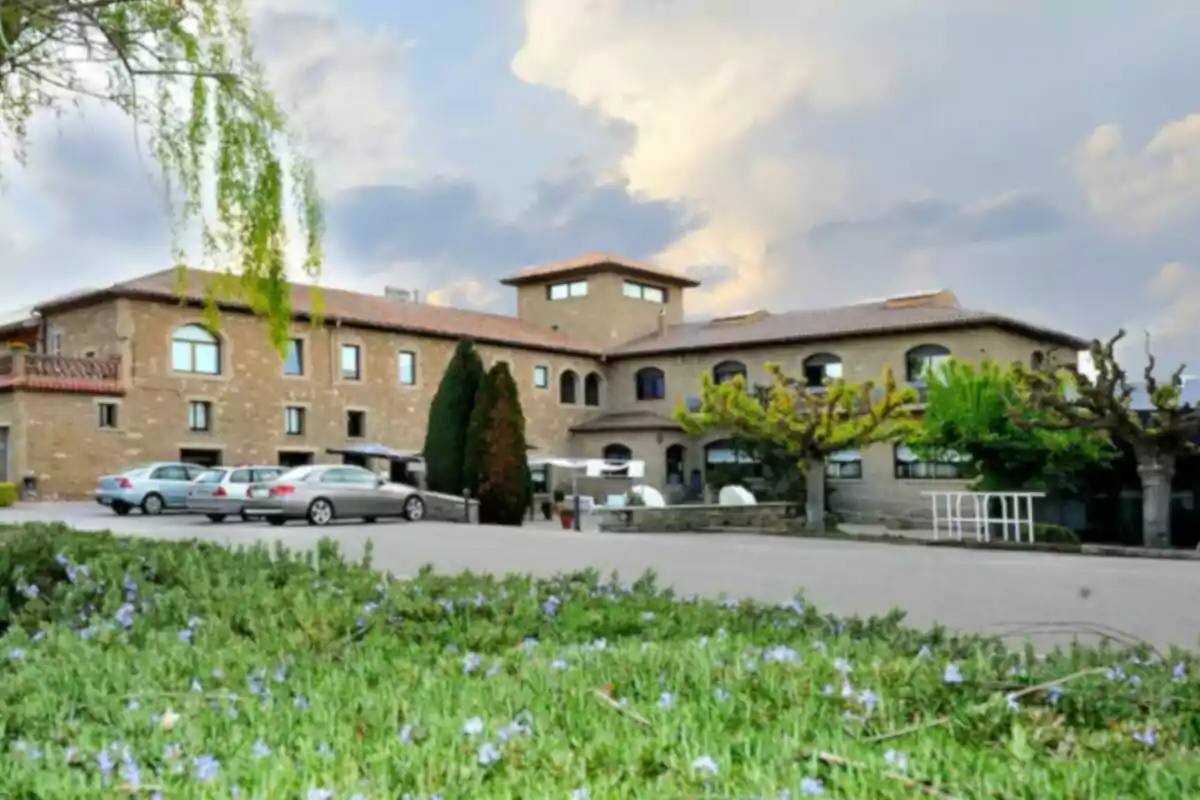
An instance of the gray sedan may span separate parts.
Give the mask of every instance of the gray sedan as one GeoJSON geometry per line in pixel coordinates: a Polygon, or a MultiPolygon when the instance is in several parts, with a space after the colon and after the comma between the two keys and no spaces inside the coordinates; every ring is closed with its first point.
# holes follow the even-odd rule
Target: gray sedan
{"type": "Polygon", "coordinates": [[[244,520],[251,519],[245,509],[250,499],[249,492],[251,485],[271,482],[285,472],[285,468],[273,466],[253,465],[236,467],[215,467],[200,475],[192,484],[188,492],[187,507],[190,512],[204,514],[215,523],[223,522],[228,516],[239,516],[244,520]]]}
{"type": "Polygon", "coordinates": [[[271,525],[281,525],[290,520],[306,520],[312,525],[324,526],[337,519],[357,518],[368,522],[387,517],[399,517],[412,521],[423,519],[426,509],[425,501],[416,487],[390,482],[361,467],[342,465],[298,466],[269,483],[256,484],[251,487],[245,509],[246,515],[265,517],[271,525]]]}

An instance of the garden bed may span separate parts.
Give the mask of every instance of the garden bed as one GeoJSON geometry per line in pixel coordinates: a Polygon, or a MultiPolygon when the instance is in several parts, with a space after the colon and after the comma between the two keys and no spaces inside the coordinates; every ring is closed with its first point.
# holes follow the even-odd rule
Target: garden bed
{"type": "Polygon", "coordinates": [[[123,796],[283,798],[507,798],[794,797],[1072,797],[1183,798],[1200,794],[1200,665],[1190,653],[1082,648],[1041,658],[1009,651],[997,640],[907,629],[899,616],[836,620],[799,601],[783,606],[685,599],[657,589],[649,577],[625,585],[588,573],[544,579],[422,573],[399,581],[342,560],[327,541],[315,555],[76,533],[59,525],[0,529],[0,730],[8,758],[0,775],[0,797],[86,797],[123,796]]]}

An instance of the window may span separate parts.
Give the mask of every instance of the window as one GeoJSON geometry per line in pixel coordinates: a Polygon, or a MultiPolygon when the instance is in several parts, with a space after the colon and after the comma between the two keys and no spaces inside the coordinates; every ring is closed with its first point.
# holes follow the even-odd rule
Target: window
{"type": "Polygon", "coordinates": [[[180,449],[180,461],[185,462],[183,469],[189,481],[193,480],[207,468],[220,466],[222,461],[222,451],[218,449],[199,448],[201,449],[180,449]]]}
{"type": "Polygon", "coordinates": [[[662,370],[654,367],[644,367],[635,374],[635,384],[636,396],[638,400],[657,400],[665,398],[665,376],[662,370]]]}
{"type": "Polygon", "coordinates": [[[581,281],[567,282],[549,285],[547,288],[547,296],[549,300],[558,300],[577,297],[584,297],[588,295],[588,281],[581,281]]]}
{"type": "Polygon", "coordinates": [[[304,340],[294,338],[289,340],[287,346],[284,363],[284,374],[290,376],[302,376],[304,373],[304,340]]]}
{"type": "Polygon", "coordinates": [[[378,477],[370,471],[360,467],[340,467],[325,471],[320,478],[321,483],[330,483],[360,485],[378,485],[378,477]]]}
{"type": "Polygon", "coordinates": [[[50,341],[50,354],[55,355],[62,355],[63,345],[63,335],[61,330],[55,330],[51,332],[50,341]]]}
{"type": "Polygon", "coordinates": [[[211,375],[218,375],[221,371],[221,348],[219,338],[209,330],[198,324],[190,324],[177,329],[172,336],[172,367],[175,372],[211,375]]]}
{"type": "Polygon", "coordinates": [[[207,401],[191,401],[189,404],[189,430],[196,432],[206,432],[211,430],[211,416],[212,404],[207,401]]]}
{"type": "Polygon", "coordinates": [[[397,356],[397,371],[399,384],[407,386],[413,386],[416,382],[416,356],[414,352],[410,351],[400,351],[397,356]]]}
{"type": "Polygon", "coordinates": [[[548,492],[548,470],[544,464],[539,466],[531,466],[530,473],[534,494],[543,494],[548,492]]]}
{"type": "Polygon", "coordinates": [[[346,434],[348,438],[363,438],[366,434],[366,412],[359,410],[352,410],[347,412],[347,421],[346,434]]]}
{"type": "Polygon", "coordinates": [[[292,407],[290,406],[285,408],[285,434],[291,436],[300,436],[305,433],[306,409],[302,407],[292,407]]]}
{"type": "Polygon", "coordinates": [[[584,382],[585,406],[598,407],[601,402],[601,378],[598,373],[592,372],[587,375],[584,382]]]}
{"type": "Polygon", "coordinates": [[[633,458],[631,449],[623,444],[615,443],[606,446],[602,452],[602,457],[605,462],[609,462],[604,470],[604,477],[613,478],[627,477],[628,473],[628,464],[633,458]]]}
{"type": "Polygon", "coordinates": [[[827,382],[835,381],[843,378],[843,365],[841,360],[838,356],[826,353],[821,353],[808,357],[803,363],[803,370],[806,386],[811,389],[825,386],[827,382]]]}
{"type": "Polygon", "coordinates": [[[227,470],[218,469],[209,470],[201,474],[195,481],[196,483],[203,484],[213,485],[221,483],[226,474],[227,470]]]}
{"type": "Polygon", "coordinates": [[[1032,370],[1037,371],[1043,370],[1045,368],[1046,360],[1045,353],[1040,350],[1035,350],[1031,355],[1030,364],[1032,370]]]}
{"type": "Polygon", "coordinates": [[[863,477],[861,451],[856,449],[849,449],[830,454],[826,459],[826,477],[836,479],[859,479],[863,477]]]}
{"type": "Polygon", "coordinates": [[[644,284],[632,281],[624,281],[623,292],[625,297],[644,300],[658,304],[662,304],[666,303],[667,297],[667,291],[663,288],[644,284]]]}
{"type": "MultiPolygon", "coordinates": [[[[278,462],[280,467],[291,470],[296,468],[305,467],[312,464],[314,460],[314,456],[312,452],[304,451],[290,451],[282,450],[278,452],[278,462]]],[[[291,473],[284,473],[278,477],[281,479],[291,473]]]]}
{"type": "Polygon", "coordinates": [[[667,485],[682,485],[684,480],[684,465],[686,450],[684,446],[679,444],[675,444],[666,448],[665,454],[666,470],[666,479],[667,485]]]}
{"type": "Polygon", "coordinates": [[[239,469],[238,470],[234,470],[230,476],[230,482],[236,484],[248,484],[252,482],[252,474],[250,469],[239,469]]]}
{"type": "Polygon", "coordinates": [[[361,380],[361,350],[360,346],[352,344],[343,344],[341,347],[341,374],[343,380],[356,381],[361,380]]]}
{"type": "MultiPolygon", "coordinates": [[[[191,478],[187,469],[182,465],[167,465],[155,469],[150,476],[152,480],[190,481],[191,478]]],[[[181,451],[181,453],[190,453],[195,451],[181,451]]],[[[189,463],[198,463],[193,461],[189,458],[189,463]]]]}
{"type": "Polygon", "coordinates": [[[264,468],[262,469],[255,469],[251,470],[252,474],[252,478],[251,482],[256,483],[263,483],[272,482],[284,473],[282,468],[264,468]]]}
{"type": "Polygon", "coordinates": [[[548,388],[549,382],[549,367],[540,365],[534,367],[534,384],[535,388],[544,389],[548,388]]]}
{"type": "Polygon", "coordinates": [[[928,375],[941,368],[951,357],[950,351],[945,347],[938,345],[922,345],[909,350],[906,354],[906,378],[909,382],[922,383],[926,381],[928,375]]]}
{"type": "Polygon", "coordinates": [[[940,454],[936,460],[923,460],[907,446],[897,445],[894,450],[895,478],[900,479],[962,480],[976,477],[977,472],[968,456],[950,451],[940,454]]]}
{"type": "Polygon", "coordinates": [[[565,370],[560,375],[560,402],[569,405],[574,405],[577,401],[577,392],[578,376],[573,370],[565,370]]]}
{"type": "Polygon", "coordinates": [[[116,429],[118,426],[118,406],[114,403],[99,403],[97,406],[97,423],[100,428],[116,429]]]}
{"type": "Polygon", "coordinates": [[[748,372],[745,366],[742,362],[736,361],[725,361],[716,365],[713,369],[713,378],[716,383],[720,384],[732,379],[740,374],[744,380],[748,372]]]}

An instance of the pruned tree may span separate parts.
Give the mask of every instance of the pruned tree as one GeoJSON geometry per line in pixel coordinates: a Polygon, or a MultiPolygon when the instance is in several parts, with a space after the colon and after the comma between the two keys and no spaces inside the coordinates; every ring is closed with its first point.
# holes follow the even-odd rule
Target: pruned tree
{"type": "Polygon", "coordinates": [[[1106,432],[1094,430],[1054,430],[1016,423],[1016,419],[1030,420],[1047,415],[1027,400],[1015,369],[986,359],[977,364],[952,359],[927,378],[927,398],[920,428],[907,443],[920,457],[935,461],[963,458],[980,471],[972,489],[982,491],[1031,491],[1068,492],[1077,489],[1077,482],[1087,469],[1109,465],[1116,453],[1106,432]]]}
{"type": "Polygon", "coordinates": [[[1142,487],[1143,507],[1143,544],[1148,547],[1167,547],[1170,541],[1171,486],[1179,456],[1197,451],[1196,438],[1200,436],[1200,409],[1183,402],[1183,373],[1186,365],[1181,365],[1162,383],[1155,374],[1157,364],[1147,342],[1147,363],[1143,373],[1142,388],[1151,405],[1147,410],[1132,407],[1136,389],[1114,356],[1114,348],[1126,333],[1122,329],[1105,343],[1094,339],[1089,348],[1095,372],[1094,377],[1084,374],[1075,364],[1052,371],[1032,370],[1018,364],[1014,365],[1031,407],[1040,413],[1027,416],[1019,406],[1010,409],[1016,423],[1030,427],[1103,431],[1128,443],[1134,454],[1142,487]]]}
{"type": "Polygon", "coordinates": [[[681,404],[673,416],[693,436],[717,430],[745,440],[778,444],[798,459],[806,479],[806,529],[817,533],[825,530],[825,479],[826,457],[836,452],[901,439],[915,430],[910,408],[917,399],[916,391],[899,385],[890,369],[886,371],[880,384],[869,381],[857,385],[838,379],[822,387],[808,387],[806,381],[786,375],[778,364],[766,365],[772,382],[765,396],[749,388],[741,375],[717,385],[709,374],[702,375],[699,403],[693,410],[681,404]]]}
{"type": "Polygon", "coordinates": [[[429,490],[459,496],[465,489],[475,494],[477,490],[478,457],[469,438],[469,428],[479,389],[484,377],[483,363],[473,343],[462,339],[458,344],[446,367],[430,406],[427,431],[422,453],[426,467],[426,484],[429,490]]]}
{"type": "Polygon", "coordinates": [[[529,474],[524,418],[517,387],[506,362],[500,361],[485,375],[477,393],[469,431],[470,441],[477,444],[477,455],[468,461],[468,468],[477,469],[479,519],[481,523],[520,526],[530,501],[531,480],[529,474]]]}
{"type": "Polygon", "coordinates": [[[235,296],[269,319],[272,344],[283,353],[292,316],[286,261],[288,197],[295,201],[300,231],[306,247],[305,269],[315,277],[321,268],[323,221],[313,172],[292,142],[289,171],[281,153],[289,141],[285,118],[266,83],[252,45],[249,19],[240,0],[0,0],[0,141],[12,141],[18,164],[26,164],[29,123],[40,113],[58,114],[88,98],[120,110],[149,136],[147,143],[161,170],[174,241],[171,256],[178,265],[189,263],[180,235],[199,226],[204,260],[223,274],[208,288],[208,323],[217,325],[216,298],[235,296]]]}

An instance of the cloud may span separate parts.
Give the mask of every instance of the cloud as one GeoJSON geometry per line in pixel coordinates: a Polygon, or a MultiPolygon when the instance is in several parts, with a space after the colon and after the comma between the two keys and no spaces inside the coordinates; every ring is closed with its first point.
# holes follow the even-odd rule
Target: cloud
{"type": "Polygon", "coordinates": [[[1195,113],[1162,126],[1141,150],[1130,152],[1120,125],[1108,124],[1098,127],[1077,146],[1068,158],[1068,164],[1092,212],[1101,220],[1134,233],[1150,233],[1158,230],[1200,207],[1200,113],[1195,113]]]}
{"type": "Polygon", "coordinates": [[[898,202],[881,214],[857,219],[829,221],[814,227],[809,233],[810,240],[816,245],[833,245],[865,238],[884,239],[889,245],[903,250],[940,245],[964,245],[1043,235],[1057,230],[1067,223],[1065,215],[1056,207],[1044,199],[1033,195],[1013,192],[964,204],[956,204],[934,198],[898,202]]]}
{"type": "Polygon", "coordinates": [[[536,183],[528,206],[515,216],[504,216],[473,182],[445,179],[419,185],[369,186],[346,191],[331,200],[328,210],[331,231],[330,252],[340,279],[350,272],[432,292],[430,298],[460,298],[473,305],[483,301],[493,306],[500,298],[477,287],[524,266],[544,263],[594,250],[617,252],[635,258],[648,257],[684,234],[696,222],[680,205],[659,201],[640,201],[621,182],[598,182],[586,173],[575,171],[536,183]]]}

